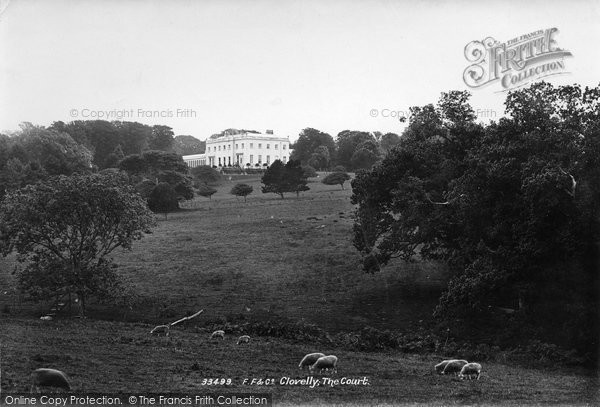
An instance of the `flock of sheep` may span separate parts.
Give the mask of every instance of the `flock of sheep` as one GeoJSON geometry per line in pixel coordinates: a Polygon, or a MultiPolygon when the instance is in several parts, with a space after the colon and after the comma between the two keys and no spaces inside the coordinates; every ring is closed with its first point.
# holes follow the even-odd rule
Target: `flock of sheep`
{"type": "MultiPolygon", "coordinates": [[[[479,363],[470,363],[465,360],[455,359],[449,359],[441,362],[435,366],[435,371],[440,375],[453,374],[458,375],[462,380],[466,377],[470,379],[474,378],[479,379],[482,367],[479,363]]],[[[31,391],[35,388],[39,391],[39,387],[49,387],[60,388],[69,391],[71,387],[67,377],[64,372],[55,369],[47,368],[41,368],[36,370],[32,374],[32,382],[31,391]]],[[[321,373],[324,371],[333,373],[337,373],[337,366],[338,358],[334,355],[326,355],[322,353],[312,353],[304,355],[297,368],[301,370],[307,367],[311,374],[317,372],[321,373]]],[[[149,331],[153,335],[158,335],[163,334],[168,337],[170,329],[169,325],[160,325],[149,331]]],[[[208,337],[211,339],[225,339],[225,334],[224,330],[216,330],[208,337]]],[[[242,335],[237,339],[237,344],[249,343],[251,338],[247,335],[242,335]]]]}
{"type": "Polygon", "coordinates": [[[445,360],[436,365],[435,364],[435,369],[438,374],[457,374],[462,380],[467,376],[469,380],[475,377],[478,381],[481,374],[482,366],[478,363],[472,362],[470,363],[465,360],[453,359],[445,360]]]}

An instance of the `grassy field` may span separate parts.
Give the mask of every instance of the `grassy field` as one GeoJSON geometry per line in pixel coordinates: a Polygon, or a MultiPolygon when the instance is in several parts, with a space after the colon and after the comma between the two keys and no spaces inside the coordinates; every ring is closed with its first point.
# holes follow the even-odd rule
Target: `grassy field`
{"type": "Polygon", "coordinates": [[[186,209],[160,219],[154,232],[135,244],[133,251],[114,254],[123,274],[135,286],[138,296],[132,309],[92,304],[89,320],[67,319],[46,322],[37,320],[45,305],[25,305],[14,295],[13,258],[0,260],[0,284],[3,288],[1,300],[0,333],[2,352],[2,389],[6,391],[26,390],[31,369],[47,366],[63,369],[71,378],[75,389],[90,392],[145,391],[193,392],[217,390],[273,393],[276,404],[340,405],[389,403],[460,404],[592,404],[598,401],[598,378],[591,372],[566,368],[538,369],[487,363],[481,380],[460,382],[457,378],[433,375],[432,366],[446,355],[410,355],[397,352],[351,352],[331,346],[264,335],[255,337],[250,345],[237,346],[231,334],[222,342],[208,340],[209,327],[229,321],[288,321],[314,324],[331,333],[371,327],[405,332],[428,322],[447,277],[444,267],[434,263],[393,264],[377,275],[364,274],[351,240],[352,217],[351,192],[313,180],[302,196],[289,195],[283,200],[273,194],[261,194],[258,177],[248,177],[243,181],[255,187],[247,202],[228,194],[237,179],[226,180],[212,200],[200,197],[186,204],[186,209]],[[368,378],[369,385],[308,386],[279,384],[281,379],[307,377],[296,368],[303,354],[315,351],[335,354],[341,359],[337,378],[368,378]],[[202,308],[206,312],[187,324],[175,327],[170,340],[147,335],[153,324],[169,322],[202,308]],[[202,386],[203,378],[231,378],[231,386],[202,386]],[[245,378],[275,379],[275,385],[251,386],[242,384],[245,378]]]}

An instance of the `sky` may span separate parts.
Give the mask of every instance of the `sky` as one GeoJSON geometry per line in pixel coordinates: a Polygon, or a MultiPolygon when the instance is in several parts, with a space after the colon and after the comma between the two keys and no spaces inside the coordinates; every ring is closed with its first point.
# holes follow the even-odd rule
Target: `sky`
{"type": "Polygon", "coordinates": [[[295,140],[303,129],[311,126],[334,136],[345,129],[401,133],[406,125],[397,119],[408,114],[408,108],[437,102],[442,91],[469,90],[472,94],[471,103],[482,122],[503,116],[506,92],[499,82],[471,89],[463,80],[463,72],[471,63],[465,58],[465,45],[491,36],[501,43],[536,31],[557,28],[553,38],[556,46],[573,54],[565,58],[559,74],[544,78],[554,85],[578,83],[586,87],[600,84],[600,1],[407,1],[373,0],[288,1],[274,0],[169,1],[107,0],[100,1],[0,0],[0,131],[15,131],[22,121],[47,126],[56,121],[103,119],[169,125],[176,135],[191,135],[202,140],[226,128],[270,130],[295,140]]]}

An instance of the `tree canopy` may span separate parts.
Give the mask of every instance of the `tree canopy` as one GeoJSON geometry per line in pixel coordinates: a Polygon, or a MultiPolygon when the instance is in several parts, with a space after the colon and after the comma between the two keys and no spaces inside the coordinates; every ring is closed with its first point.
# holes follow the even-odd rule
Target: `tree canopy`
{"type": "Polygon", "coordinates": [[[100,295],[114,289],[118,282],[112,261],[108,256],[117,248],[131,249],[133,241],[141,239],[143,233],[153,226],[155,221],[145,202],[127,182],[126,178],[119,174],[91,174],[53,177],[43,182],[8,193],[0,206],[0,248],[4,256],[14,251],[19,254],[18,260],[26,266],[18,275],[20,285],[32,295],[40,297],[48,297],[60,291],[75,292],[80,299],[81,309],[85,313],[86,298],[90,295],[100,295]]]}
{"type": "Polygon", "coordinates": [[[237,183],[231,190],[231,194],[244,197],[244,201],[246,202],[246,200],[247,196],[253,192],[253,187],[249,185],[241,183],[237,183]]]}
{"type": "Polygon", "coordinates": [[[340,185],[343,190],[344,188],[344,183],[349,180],[350,180],[350,175],[344,172],[335,172],[329,174],[325,177],[323,178],[322,183],[328,185],[340,185]]]}
{"type": "MultiPolygon", "coordinates": [[[[597,246],[600,230],[600,89],[575,86],[553,87],[546,83],[537,83],[526,89],[510,92],[506,100],[507,117],[487,125],[477,124],[466,92],[443,93],[438,104],[412,108],[409,124],[395,149],[370,171],[359,172],[353,183],[352,202],[358,205],[353,244],[363,253],[365,269],[376,271],[394,257],[410,260],[418,257],[445,261],[450,267],[452,277],[435,313],[440,316],[484,312],[489,305],[508,304],[528,311],[532,315],[552,315],[552,320],[545,321],[557,335],[596,310],[595,296],[591,292],[597,283],[597,246]],[[546,302],[549,295],[553,304],[546,302]]],[[[573,330],[579,335],[590,328],[579,325],[573,330]]]]}
{"type": "Polygon", "coordinates": [[[317,168],[321,168],[319,165],[315,166],[314,160],[319,160],[318,164],[322,162],[326,156],[327,161],[328,161],[335,157],[336,149],[336,143],[330,135],[313,128],[305,128],[300,134],[298,139],[293,146],[293,151],[290,158],[294,160],[299,160],[303,164],[309,164],[317,168]],[[323,150],[323,146],[327,151],[327,153],[323,150]],[[314,161],[311,163],[311,158],[314,161]],[[312,157],[314,153],[316,156],[312,157]]]}
{"type": "Polygon", "coordinates": [[[266,170],[261,180],[263,184],[262,189],[262,193],[277,193],[283,200],[285,192],[296,192],[299,196],[299,192],[308,190],[307,179],[302,169],[300,161],[294,160],[289,160],[285,165],[279,160],[275,160],[266,170]]]}

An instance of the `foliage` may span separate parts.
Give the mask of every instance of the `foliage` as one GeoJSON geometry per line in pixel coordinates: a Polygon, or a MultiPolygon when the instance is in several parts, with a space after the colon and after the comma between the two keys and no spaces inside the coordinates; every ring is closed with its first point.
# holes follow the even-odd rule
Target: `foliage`
{"type": "MultiPolygon", "coordinates": [[[[157,186],[161,183],[168,183],[172,188],[176,195],[176,201],[193,199],[194,195],[191,177],[187,175],[188,167],[180,156],[175,154],[157,150],[150,150],[140,154],[131,155],[124,158],[119,164],[119,168],[129,174],[132,182],[138,185],[146,180],[151,181],[157,186]]],[[[155,196],[157,200],[159,196],[165,197],[168,193],[166,187],[162,186],[155,196]]],[[[158,208],[163,208],[162,204],[157,207],[156,202],[149,204],[153,208],[158,208]]],[[[165,204],[164,208],[170,208],[170,204],[165,204]]],[[[161,209],[160,212],[165,212],[161,209]]]]}
{"type": "Polygon", "coordinates": [[[374,272],[395,256],[409,261],[418,255],[423,258],[445,260],[453,274],[447,291],[442,297],[435,315],[447,317],[463,313],[484,315],[488,305],[508,305],[528,313],[532,323],[544,324],[556,340],[569,325],[574,335],[564,340],[574,344],[578,335],[589,338],[587,346],[596,346],[597,334],[592,333],[598,322],[587,327],[578,316],[580,308],[597,310],[597,301],[593,291],[597,284],[596,263],[599,234],[600,182],[600,131],[600,90],[570,86],[555,88],[545,83],[537,83],[528,88],[509,93],[505,104],[509,117],[487,126],[476,124],[473,110],[468,104],[468,92],[451,92],[443,95],[438,104],[412,108],[409,125],[397,146],[371,171],[359,173],[353,183],[352,202],[358,205],[354,230],[354,245],[364,254],[365,268],[374,272]],[[582,322],[574,327],[574,320],[582,322]]]}
{"type": "Polygon", "coordinates": [[[249,185],[241,183],[237,183],[231,190],[231,194],[238,196],[242,196],[244,197],[244,201],[246,201],[246,197],[253,192],[253,187],[249,185]]]}
{"type": "Polygon", "coordinates": [[[313,128],[306,128],[301,132],[297,141],[293,146],[293,151],[290,159],[301,161],[304,164],[309,164],[317,168],[321,168],[320,165],[323,161],[329,161],[335,158],[336,150],[336,146],[332,137],[328,134],[313,128]],[[313,157],[314,153],[317,155],[313,157]]]}
{"type": "Polygon", "coordinates": [[[357,145],[353,154],[350,161],[353,168],[358,169],[368,169],[372,167],[379,158],[380,157],[378,144],[372,140],[367,140],[357,145]]]}
{"type": "Polygon", "coordinates": [[[299,192],[308,190],[307,180],[302,170],[300,161],[290,160],[284,165],[280,160],[276,160],[266,170],[261,180],[264,185],[262,188],[262,193],[277,193],[283,200],[285,192],[296,192],[299,196],[299,192]]]}
{"type": "Polygon", "coordinates": [[[314,167],[313,167],[309,165],[303,165],[302,168],[303,173],[306,178],[310,178],[317,177],[318,174],[317,173],[314,167]]]}
{"type": "Polygon", "coordinates": [[[350,176],[346,173],[344,172],[336,172],[328,174],[324,179],[323,177],[322,183],[328,185],[340,185],[343,190],[344,188],[344,183],[349,180],[350,180],[350,176]]]}
{"type": "Polygon", "coordinates": [[[78,144],[67,134],[49,130],[29,123],[23,123],[19,132],[13,137],[0,136],[0,198],[7,191],[19,188],[47,178],[52,175],[69,175],[75,173],[88,173],[92,171],[91,158],[91,152],[86,148],[78,144]]]}
{"type": "Polygon", "coordinates": [[[320,145],[322,146],[317,147],[311,155],[308,161],[308,165],[309,165],[317,169],[322,170],[328,167],[331,160],[331,154],[326,146],[320,145]]]}
{"type": "Polygon", "coordinates": [[[173,146],[173,133],[169,127],[159,125],[151,127],[142,123],[117,121],[110,122],[101,120],[90,120],[88,121],[75,121],[67,123],[60,121],[54,122],[49,129],[54,131],[67,133],[78,143],[93,153],[93,163],[100,169],[115,166],[114,157],[115,150],[119,145],[124,156],[139,154],[148,149],[170,151],[173,146]]]}
{"type": "Polygon", "coordinates": [[[344,130],[337,135],[337,160],[338,164],[350,169],[361,168],[368,168],[373,162],[373,156],[377,154],[377,143],[373,135],[367,132],[344,130]]]}
{"type": "Polygon", "coordinates": [[[161,182],[153,188],[148,198],[148,206],[153,212],[163,213],[166,220],[168,212],[173,212],[179,208],[178,199],[178,194],[173,186],[166,182],[161,182]]]}
{"type": "Polygon", "coordinates": [[[175,137],[172,146],[173,152],[179,155],[188,155],[201,154],[205,153],[206,147],[206,142],[198,139],[190,135],[180,135],[175,137]]]}
{"type": "Polygon", "coordinates": [[[190,171],[197,185],[201,183],[208,184],[218,184],[221,179],[221,174],[216,170],[210,166],[206,165],[202,165],[192,168],[190,171]]]}
{"type": "Polygon", "coordinates": [[[216,193],[217,191],[218,190],[205,184],[202,184],[198,186],[197,191],[198,195],[205,197],[209,197],[209,199],[212,199],[212,195],[216,193]]]}
{"type": "Polygon", "coordinates": [[[380,148],[383,154],[384,155],[388,154],[394,146],[395,147],[400,142],[400,138],[397,134],[393,133],[387,133],[383,135],[382,135],[379,141],[380,148]]]}
{"type": "Polygon", "coordinates": [[[148,141],[148,147],[150,150],[154,150],[171,151],[174,141],[174,134],[171,128],[167,126],[161,125],[154,125],[152,127],[150,139],[148,141]]]}
{"type": "Polygon", "coordinates": [[[19,275],[19,281],[24,289],[37,296],[48,296],[60,289],[77,293],[81,304],[81,309],[84,313],[86,296],[100,294],[106,290],[110,290],[117,282],[112,261],[106,257],[118,247],[130,249],[134,240],[141,239],[142,233],[154,225],[154,218],[143,199],[127,183],[125,178],[118,174],[95,174],[52,177],[46,181],[8,193],[0,206],[1,248],[4,256],[14,251],[18,253],[18,260],[27,265],[19,275]]]}

